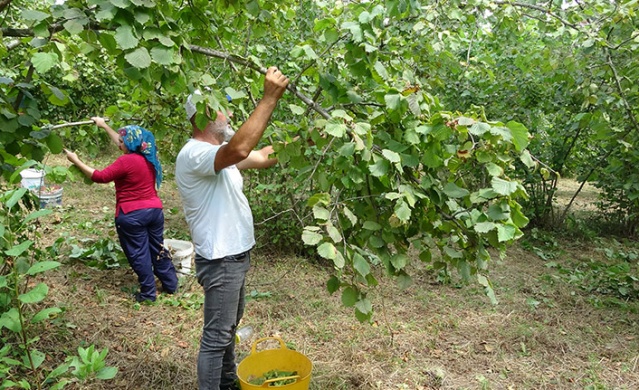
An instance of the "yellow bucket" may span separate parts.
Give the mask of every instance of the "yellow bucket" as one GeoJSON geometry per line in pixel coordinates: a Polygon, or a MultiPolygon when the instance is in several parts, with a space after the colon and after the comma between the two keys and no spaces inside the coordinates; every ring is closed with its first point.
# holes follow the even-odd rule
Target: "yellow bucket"
{"type": "Polygon", "coordinates": [[[266,337],[257,340],[253,343],[251,354],[242,360],[237,367],[237,374],[240,381],[240,386],[241,390],[249,390],[269,388],[274,388],[292,390],[309,390],[312,367],[312,362],[304,354],[287,348],[283,340],[278,337],[266,337]],[[249,384],[250,378],[257,378],[272,370],[285,371],[296,371],[297,375],[289,377],[267,380],[261,385],[249,384]],[[267,340],[277,340],[280,344],[280,348],[264,350],[257,352],[257,344],[267,340]],[[272,386],[274,381],[279,381],[293,378],[295,382],[286,385],[272,386]]]}

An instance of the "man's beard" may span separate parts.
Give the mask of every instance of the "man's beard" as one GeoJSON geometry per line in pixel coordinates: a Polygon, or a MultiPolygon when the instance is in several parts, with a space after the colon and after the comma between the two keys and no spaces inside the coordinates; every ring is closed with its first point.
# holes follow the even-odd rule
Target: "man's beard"
{"type": "Polygon", "coordinates": [[[235,134],[235,131],[230,127],[232,126],[226,126],[224,130],[224,139],[227,143],[235,134]]]}

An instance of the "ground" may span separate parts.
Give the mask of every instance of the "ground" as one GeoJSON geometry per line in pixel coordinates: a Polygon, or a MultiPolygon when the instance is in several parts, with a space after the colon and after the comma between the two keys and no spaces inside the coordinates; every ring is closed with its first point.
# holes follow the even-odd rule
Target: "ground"
{"type": "MultiPolygon", "coordinates": [[[[454,279],[444,285],[427,265],[418,264],[412,268],[413,286],[401,291],[392,280],[380,276],[381,286],[369,292],[375,308],[374,324],[359,324],[352,310],[341,306],[339,294],[329,295],[325,287],[332,270],[321,263],[288,255],[281,256],[256,248],[247,286],[249,298],[243,324],[255,327],[253,338],[238,345],[239,361],[251,352],[252,342],[266,336],[278,336],[313,362],[310,390],[439,389],[639,389],[639,316],[636,302],[598,296],[569,281],[574,274],[563,272],[572,264],[605,259],[605,249],[613,249],[619,253],[635,253],[633,245],[599,240],[580,242],[534,232],[509,250],[503,260],[496,256],[490,272],[499,304],[493,306],[477,286],[462,286],[454,279]]],[[[65,310],[42,331],[40,345],[51,354],[50,363],[85,344],[108,349],[107,364],[117,366],[120,372],[114,379],[67,386],[74,389],[196,389],[195,368],[202,321],[200,288],[191,276],[182,276],[180,292],[174,296],[162,294],[154,305],[138,305],[130,298],[137,280],[128,266],[106,270],[89,267],[85,262],[69,258],[71,246],[61,246],[62,267],[44,276],[50,287],[49,301],[65,310]]],[[[63,206],[42,222],[42,245],[50,244],[61,236],[79,244],[83,238],[113,237],[112,226],[114,191],[109,185],[87,185],[79,183],[65,183],[63,206]]],[[[161,191],[167,218],[167,238],[184,238],[188,233],[180,211],[178,196],[170,176],[161,191]]],[[[279,344],[269,340],[258,343],[256,350],[279,348],[279,344]]]]}

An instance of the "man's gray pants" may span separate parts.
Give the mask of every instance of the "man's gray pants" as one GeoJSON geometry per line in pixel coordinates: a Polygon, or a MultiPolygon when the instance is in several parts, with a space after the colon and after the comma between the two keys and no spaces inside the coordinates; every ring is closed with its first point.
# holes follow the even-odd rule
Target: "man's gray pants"
{"type": "Polygon", "coordinates": [[[250,263],[250,255],[248,251],[242,254],[211,260],[195,255],[196,278],[204,291],[204,322],[197,367],[198,382],[199,390],[215,390],[233,388],[233,384],[237,378],[235,356],[235,331],[238,324],[243,315],[245,303],[245,279],[250,263]]]}

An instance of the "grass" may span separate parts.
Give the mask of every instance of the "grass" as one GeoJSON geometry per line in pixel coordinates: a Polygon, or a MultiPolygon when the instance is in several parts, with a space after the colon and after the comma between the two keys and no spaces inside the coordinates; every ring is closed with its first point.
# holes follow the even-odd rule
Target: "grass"
{"type": "MultiPolygon", "coordinates": [[[[310,390],[478,389],[639,389],[639,306],[635,300],[614,298],[583,289],[586,278],[572,282],[574,265],[593,258],[601,262],[622,261],[636,250],[632,243],[620,243],[608,240],[576,242],[531,231],[527,238],[510,249],[505,259],[494,261],[491,276],[499,304],[493,307],[477,286],[458,287],[456,282],[442,285],[426,264],[414,264],[412,270],[414,284],[404,291],[379,274],[380,286],[369,292],[376,311],[373,324],[360,324],[351,310],[342,306],[339,295],[329,295],[324,287],[332,268],[307,259],[255,249],[247,284],[248,299],[244,321],[256,329],[251,341],[238,346],[239,360],[251,354],[251,342],[266,336],[279,336],[291,347],[305,354],[314,364],[310,390]]],[[[196,361],[202,321],[200,288],[191,276],[183,276],[178,295],[160,295],[156,304],[139,305],[129,296],[137,284],[135,276],[128,266],[104,270],[87,266],[85,262],[69,258],[71,247],[62,245],[60,259],[65,264],[60,269],[46,274],[50,301],[65,311],[43,329],[39,345],[55,357],[64,358],[62,351],[73,351],[79,345],[95,344],[99,348],[108,348],[107,364],[120,368],[114,380],[67,387],[76,389],[196,389],[196,361]]],[[[65,183],[63,206],[42,222],[42,245],[50,245],[60,236],[76,240],[114,237],[113,218],[114,190],[111,186],[65,183]]],[[[161,192],[166,214],[167,239],[189,237],[174,184],[169,177],[161,192]]],[[[258,345],[259,350],[278,346],[266,340],[258,345]]]]}

